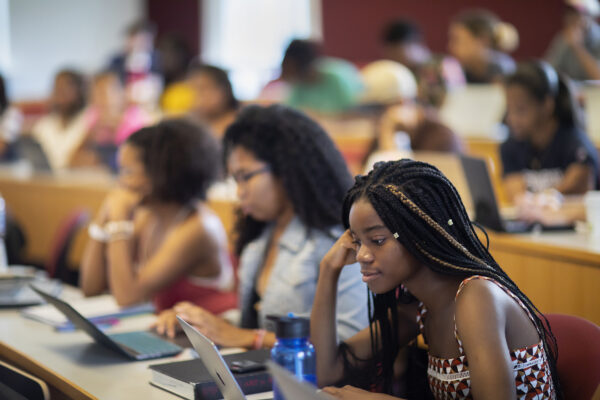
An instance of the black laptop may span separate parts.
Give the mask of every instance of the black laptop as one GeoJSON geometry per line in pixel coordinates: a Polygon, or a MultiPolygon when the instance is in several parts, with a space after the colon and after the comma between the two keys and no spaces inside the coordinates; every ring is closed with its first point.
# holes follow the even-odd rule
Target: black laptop
{"type": "Polygon", "coordinates": [[[74,326],[84,331],[94,339],[98,343],[132,360],[145,360],[173,356],[182,351],[181,347],[165,340],[149,332],[144,331],[140,331],[112,334],[108,335],[101,331],[98,327],[83,316],[67,303],[61,300],[56,297],[42,291],[32,285],[31,288],[45,300],[54,306],[68,318],[74,326]]]}
{"type": "Polygon", "coordinates": [[[478,158],[466,156],[461,156],[461,161],[466,180],[470,191],[475,214],[475,222],[495,231],[513,233],[523,233],[538,229],[545,231],[566,230],[573,230],[575,225],[545,225],[538,223],[533,223],[515,219],[502,219],[499,209],[489,172],[485,160],[478,158]]]}

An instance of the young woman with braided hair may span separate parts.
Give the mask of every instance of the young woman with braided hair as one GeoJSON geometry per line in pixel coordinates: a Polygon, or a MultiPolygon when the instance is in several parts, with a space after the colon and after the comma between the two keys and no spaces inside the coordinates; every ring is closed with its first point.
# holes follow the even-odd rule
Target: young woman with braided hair
{"type": "MultiPolygon", "coordinates": [[[[359,176],[344,199],[343,220],[347,230],[322,260],[318,285],[311,320],[311,337],[316,349],[318,382],[320,386],[348,383],[353,385],[340,388],[326,387],[325,391],[341,399],[386,399],[393,395],[425,399],[425,395],[396,391],[400,349],[414,342],[420,332],[428,346],[427,379],[431,392],[426,395],[438,399],[514,399],[521,398],[552,399],[560,397],[556,369],[557,346],[546,319],[499,266],[478,238],[455,188],[439,170],[429,164],[408,160],[378,163],[367,176],[359,176]],[[337,277],[346,265],[356,261],[360,263],[364,281],[370,290],[370,327],[337,346],[335,340],[335,298],[337,277]]],[[[418,380],[411,378],[408,385],[418,380]]]]}

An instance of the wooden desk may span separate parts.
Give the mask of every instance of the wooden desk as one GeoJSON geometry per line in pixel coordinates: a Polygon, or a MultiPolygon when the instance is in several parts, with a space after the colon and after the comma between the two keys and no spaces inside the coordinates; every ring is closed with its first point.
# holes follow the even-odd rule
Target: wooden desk
{"type": "Polygon", "coordinates": [[[490,233],[490,250],[497,262],[543,313],[561,313],[580,316],[600,326],[600,243],[592,242],[585,234],[575,233],[558,233],[551,233],[514,235],[508,234],[490,233]]]}
{"type": "MultiPolygon", "coordinates": [[[[66,217],[75,210],[82,209],[89,211],[92,216],[97,212],[106,194],[114,184],[114,178],[105,174],[71,173],[57,176],[45,175],[20,175],[12,170],[0,170],[0,193],[4,198],[8,207],[23,229],[27,239],[25,254],[26,259],[32,262],[45,263],[49,256],[53,239],[59,227],[66,217]]],[[[211,198],[208,205],[220,216],[228,233],[234,226],[234,205],[233,201],[217,198],[211,198]]],[[[69,260],[72,265],[78,265],[81,259],[84,247],[87,240],[87,233],[84,228],[76,237],[69,260]]]]}

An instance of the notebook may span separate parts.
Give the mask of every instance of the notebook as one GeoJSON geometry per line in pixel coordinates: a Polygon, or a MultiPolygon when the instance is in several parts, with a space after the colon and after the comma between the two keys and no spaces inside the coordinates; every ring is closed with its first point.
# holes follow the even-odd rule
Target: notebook
{"type": "Polygon", "coordinates": [[[103,332],[93,323],[83,316],[67,303],[33,286],[30,287],[43,298],[55,307],[62,313],[78,328],[84,331],[90,336],[99,344],[104,346],[131,360],[145,360],[177,355],[182,349],[182,348],[159,337],[149,332],[141,331],[121,333],[108,335],[103,332]]]}
{"type": "Polygon", "coordinates": [[[468,184],[475,216],[474,221],[486,227],[498,232],[519,233],[529,232],[535,228],[543,230],[570,230],[575,227],[572,225],[544,225],[537,223],[532,223],[515,219],[508,219],[502,218],[498,205],[488,169],[487,164],[483,159],[466,156],[461,156],[461,161],[468,184]]]}
{"type": "Polygon", "coordinates": [[[217,385],[222,395],[224,400],[232,400],[261,399],[268,400],[272,399],[272,392],[265,393],[263,396],[253,395],[248,397],[244,394],[214,343],[181,318],[177,317],[178,320],[190,342],[204,364],[210,375],[217,385]]]}
{"type": "MultiPolygon", "coordinates": [[[[217,400],[222,398],[221,392],[201,359],[196,358],[189,360],[154,364],[149,367],[152,372],[150,384],[189,400],[217,400]]],[[[266,368],[265,363],[270,357],[270,350],[263,349],[238,352],[222,356],[225,362],[232,369],[241,365],[252,365],[253,369],[247,367],[240,372],[233,371],[236,381],[248,398],[252,398],[252,394],[268,392],[272,391],[272,379],[266,368]]]]}

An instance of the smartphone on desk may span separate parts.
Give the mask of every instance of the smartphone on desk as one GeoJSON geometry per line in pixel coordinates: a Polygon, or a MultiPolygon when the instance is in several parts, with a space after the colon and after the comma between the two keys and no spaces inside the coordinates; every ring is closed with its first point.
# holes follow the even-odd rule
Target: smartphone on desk
{"type": "Polygon", "coordinates": [[[231,362],[229,366],[231,371],[235,373],[244,373],[263,370],[267,367],[262,363],[251,360],[236,360],[231,362]]]}

